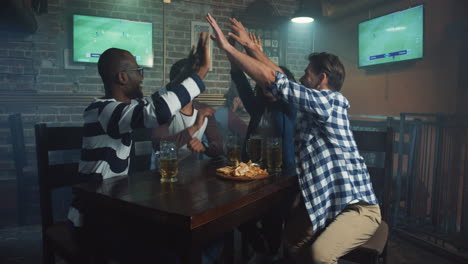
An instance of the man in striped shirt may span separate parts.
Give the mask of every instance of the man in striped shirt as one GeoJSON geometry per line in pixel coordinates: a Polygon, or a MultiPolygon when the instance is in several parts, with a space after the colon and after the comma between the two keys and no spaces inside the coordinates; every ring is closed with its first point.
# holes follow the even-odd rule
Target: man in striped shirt
{"type": "Polygon", "coordinates": [[[131,145],[131,133],[133,129],[146,127],[151,128],[167,122],[184,106],[206,89],[201,79],[207,74],[209,64],[202,65],[196,69],[195,73],[190,76],[171,89],[160,93],[156,92],[144,98],[142,93],[143,69],[137,65],[136,61],[130,52],[120,49],[112,48],[105,51],[101,56],[98,63],[98,68],[104,84],[106,94],[104,98],[97,99],[87,107],[84,113],[84,134],[79,171],[82,177],[104,179],[115,176],[127,174],[129,165],[129,157],[131,145]]]}
{"type": "Polygon", "coordinates": [[[345,76],[344,67],[336,55],[325,53],[312,53],[309,58],[309,64],[300,80],[302,85],[289,80],[268,57],[251,44],[247,33],[241,23],[234,19],[230,19],[231,36],[248,50],[249,55],[239,51],[229,43],[212,16],[208,14],[207,19],[216,33],[212,38],[216,40],[217,44],[239,67],[256,81],[264,90],[279,99],[295,105],[300,113],[300,118],[296,124],[297,128],[295,143],[296,147],[296,167],[302,199],[294,209],[285,229],[286,245],[291,256],[295,258],[296,263],[336,264],[339,257],[367,242],[377,229],[381,221],[380,211],[364,160],[359,153],[351,131],[347,113],[349,102],[340,92],[345,76]]]}
{"type": "MultiPolygon", "coordinates": [[[[105,96],[94,101],[84,110],[84,131],[80,162],[79,163],[79,175],[85,181],[96,181],[128,173],[130,149],[132,144],[131,133],[134,129],[147,127],[151,128],[167,122],[183,107],[206,89],[202,79],[208,74],[210,62],[209,43],[208,35],[202,34],[196,50],[192,50],[189,58],[193,68],[193,74],[181,81],[170,90],[164,89],[149,96],[144,97],[142,92],[143,68],[138,65],[133,55],[126,50],[111,48],[105,51],[100,57],[98,63],[98,70],[104,84],[105,96]]],[[[82,239],[79,228],[83,225],[82,215],[79,209],[83,207],[80,201],[75,199],[68,213],[68,218],[74,227],[73,230],[78,240],[82,239]]]]}

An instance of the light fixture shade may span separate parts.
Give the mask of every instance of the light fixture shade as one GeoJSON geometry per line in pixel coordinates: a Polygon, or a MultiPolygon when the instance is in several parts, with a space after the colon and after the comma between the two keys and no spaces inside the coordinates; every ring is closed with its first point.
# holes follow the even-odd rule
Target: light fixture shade
{"type": "Polygon", "coordinates": [[[321,13],[321,6],[320,1],[314,0],[316,1],[301,1],[299,8],[292,18],[291,19],[292,22],[297,23],[310,23],[314,21],[321,13]]]}
{"type": "Polygon", "coordinates": [[[314,18],[308,16],[304,17],[306,16],[300,16],[298,17],[293,17],[291,20],[292,22],[297,23],[310,23],[314,21],[314,18]]]}

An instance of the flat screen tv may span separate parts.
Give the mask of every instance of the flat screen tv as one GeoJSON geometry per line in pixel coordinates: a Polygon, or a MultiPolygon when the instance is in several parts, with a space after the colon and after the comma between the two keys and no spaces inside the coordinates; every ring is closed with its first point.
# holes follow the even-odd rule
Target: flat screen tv
{"type": "Polygon", "coordinates": [[[424,20],[423,5],[419,5],[414,7],[362,22],[358,26],[358,57],[360,67],[422,58],[423,56],[423,28],[424,20]]]}
{"type": "Polygon", "coordinates": [[[124,49],[130,51],[135,57],[138,64],[147,67],[153,67],[153,48],[152,44],[153,34],[153,28],[152,23],[133,21],[128,20],[80,15],[73,15],[73,60],[76,62],[85,62],[96,63],[103,52],[112,47],[124,49]]]}

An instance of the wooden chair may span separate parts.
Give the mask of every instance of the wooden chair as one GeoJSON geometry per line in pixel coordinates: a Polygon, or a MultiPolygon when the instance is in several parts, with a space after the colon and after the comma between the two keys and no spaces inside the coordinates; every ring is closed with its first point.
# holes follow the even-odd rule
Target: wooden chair
{"type": "Polygon", "coordinates": [[[130,158],[129,173],[140,171],[149,170],[150,168],[153,149],[151,137],[153,128],[141,128],[133,130],[131,138],[133,142],[132,147],[130,154],[130,158]]]}
{"type": "Polygon", "coordinates": [[[49,127],[45,124],[35,124],[36,148],[39,185],[42,230],[43,264],[51,264],[55,263],[55,254],[61,257],[69,263],[90,263],[90,258],[86,250],[79,246],[74,239],[70,230],[65,221],[54,221],[53,217],[52,196],[52,192],[59,188],[70,186],[80,183],[78,175],[78,162],[74,162],[62,164],[52,164],[49,159],[49,152],[56,151],[77,150],[81,149],[83,129],[82,127],[49,127]]]}
{"type": "Polygon", "coordinates": [[[17,185],[18,218],[18,225],[24,225],[26,221],[26,185],[31,185],[30,181],[25,178],[24,169],[26,167],[27,163],[26,153],[24,139],[24,133],[22,119],[20,112],[9,116],[8,119],[10,128],[12,145],[16,175],[17,185]]]}
{"type": "Polygon", "coordinates": [[[391,189],[393,161],[393,130],[389,126],[386,131],[381,132],[375,131],[353,131],[354,136],[359,150],[362,156],[367,157],[366,162],[376,196],[378,198],[383,220],[376,232],[368,242],[342,257],[343,259],[359,263],[386,263],[387,249],[386,251],[389,234],[389,227],[388,222],[390,219],[391,189]],[[380,160],[382,164],[374,164],[380,160]]]}
{"type": "Polygon", "coordinates": [[[8,120],[0,120],[0,130],[10,130],[8,143],[11,143],[12,151],[12,155],[5,154],[14,162],[15,173],[16,177],[11,179],[0,179],[0,191],[4,197],[3,202],[0,202],[0,213],[2,216],[0,223],[0,227],[4,225],[8,226],[16,222],[20,226],[26,224],[26,212],[31,208],[27,208],[27,199],[31,192],[30,187],[34,184],[31,173],[25,174],[24,170],[27,164],[26,152],[25,148],[23,126],[22,118],[20,113],[15,113],[8,116],[8,120]]]}

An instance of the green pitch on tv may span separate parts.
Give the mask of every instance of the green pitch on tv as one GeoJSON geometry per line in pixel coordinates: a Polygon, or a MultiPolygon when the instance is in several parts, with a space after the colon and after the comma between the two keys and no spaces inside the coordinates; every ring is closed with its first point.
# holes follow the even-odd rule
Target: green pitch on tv
{"type": "Polygon", "coordinates": [[[152,23],[133,21],[128,20],[80,15],[73,15],[73,60],[76,62],[82,62],[97,63],[100,55],[106,50],[113,47],[128,50],[134,55],[138,64],[147,67],[153,67],[153,48],[152,44],[153,34],[153,27],[152,23]]]}
{"type": "Polygon", "coordinates": [[[396,12],[362,22],[358,25],[359,57],[359,67],[366,66],[423,58],[423,38],[424,22],[423,5],[419,5],[408,9],[396,12]]]}

